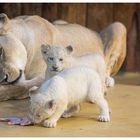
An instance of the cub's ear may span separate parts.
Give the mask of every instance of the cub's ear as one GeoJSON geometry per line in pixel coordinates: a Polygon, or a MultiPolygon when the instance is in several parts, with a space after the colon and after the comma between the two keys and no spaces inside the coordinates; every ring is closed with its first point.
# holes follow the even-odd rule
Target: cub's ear
{"type": "Polygon", "coordinates": [[[46,110],[47,109],[51,109],[55,107],[56,105],[56,104],[55,100],[52,100],[48,101],[45,105],[46,110]]]}
{"type": "Polygon", "coordinates": [[[51,47],[51,45],[47,44],[46,45],[42,44],[41,46],[41,50],[42,54],[47,54],[47,53],[51,47]]]}
{"type": "Polygon", "coordinates": [[[33,86],[33,87],[29,89],[29,95],[30,97],[37,94],[38,92],[37,93],[38,87],[37,86],[33,86]]]}
{"type": "Polygon", "coordinates": [[[73,51],[73,47],[70,45],[66,47],[66,50],[68,54],[71,54],[73,51]]]}
{"type": "Polygon", "coordinates": [[[9,20],[8,16],[6,14],[2,13],[0,15],[0,34],[2,34],[6,32],[7,31],[7,27],[9,20]]]}
{"type": "Polygon", "coordinates": [[[5,57],[5,53],[3,47],[0,47],[0,62],[3,62],[5,57]]]}

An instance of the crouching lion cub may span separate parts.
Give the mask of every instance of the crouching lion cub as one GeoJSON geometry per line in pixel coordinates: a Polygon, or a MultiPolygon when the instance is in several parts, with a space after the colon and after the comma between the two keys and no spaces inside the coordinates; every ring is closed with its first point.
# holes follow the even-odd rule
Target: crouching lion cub
{"type": "Polygon", "coordinates": [[[33,86],[30,90],[30,94],[31,100],[30,113],[29,118],[36,124],[42,124],[46,127],[55,127],[57,123],[57,122],[61,116],[65,117],[69,117],[73,115],[77,112],[79,111],[79,104],[83,102],[93,102],[97,104],[99,106],[100,110],[100,114],[98,120],[101,121],[105,122],[110,121],[109,110],[108,104],[104,97],[104,92],[103,94],[102,88],[101,79],[99,75],[95,70],[88,67],[80,66],[76,66],[78,67],[74,67],[67,69],[64,70],[57,75],[48,80],[44,81],[41,86],[40,88],[34,87],[33,86]]]}
{"type": "Polygon", "coordinates": [[[114,79],[106,74],[106,64],[103,56],[98,53],[86,53],[80,56],[76,56],[72,55],[73,49],[73,47],[69,45],[70,46],[65,47],[60,45],[50,45],[46,44],[48,45],[43,45],[41,46],[41,50],[43,57],[43,58],[47,65],[46,75],[46,79],[50,79],[53,76],[57,74],[61,71],[67,68],[69,68],[75,66],[83,65],[84,66],[88,66],[96,70],[99,74],[102,80],[104,86],[106,84],[107,87],[113,87],[114,85],[114,79]]]}

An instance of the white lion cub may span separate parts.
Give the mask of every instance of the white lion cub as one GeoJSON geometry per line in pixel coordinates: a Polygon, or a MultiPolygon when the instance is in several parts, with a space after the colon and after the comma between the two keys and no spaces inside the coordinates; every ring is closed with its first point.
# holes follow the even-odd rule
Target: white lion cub
{"type": "Polygon", "coordinates": [[[46,75],[46,79],[50,79],[53,76],[57,74],[61,71],[67,68],[74,67],[72,66],[77,66],[81,65],[90,67],[96,70],[99,74],[101,78],[104,85],[106,84],[107,87],[110,87],[114,85],[114,82],[112,77],[106,76],[106,64],[104,58],[100,54],[94,53],[90,53],[79,56],[73,56],[72,54],[73,50],[72,46],[67,46],[66,48],[63,46],[46,45],[42,45],[41,49],[44,61],[46,62],[47,66],[46,75]]]}
{"type": "Polygon", "coordinates": [[[79,104],[83,102],[93,102],[97,104],[99,106],[100,110],[99,121],[101,121],[105,122],[110,121],[109,110],[108,104],[104,97],[104,94],[102,88],[101,79],[99,75],[95,70],[88,67],[81,66],[77,66],[75,67],[69,68],[64,70],[57,75],[48,80],[44,81],[41,86],[40,88],[34,87],[30,89],[31,104],[30,109],[30,119],[36,124],[42,123],[46,127],[55,127],[57,123],[57,122],[61,116],[65,117],[69,117],[73,115],[77,112],[79,111],[79,104]]]}

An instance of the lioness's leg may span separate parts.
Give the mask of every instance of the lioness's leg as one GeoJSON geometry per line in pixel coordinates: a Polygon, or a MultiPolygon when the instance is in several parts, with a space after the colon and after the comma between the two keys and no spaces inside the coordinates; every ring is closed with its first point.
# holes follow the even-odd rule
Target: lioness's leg
{"type": "Polygon", "coordinates": [[[28,88],[24,87],[25,86],[10,85],[0,85],[0,101],[2,101],[10,99],[20,99],[28,97],[28,88]]]}
{"type": "Polygon", "coordinates": [[[29,92],[28,92],[31,87],[35,86],[39,86],[41,83],[43,79],[41,79],[43,78],[39,76],[37,77],[36,77],[30,80],[24,80],[14,84],[8,85],[0,85],[0,101],[11,99],[21,99],[29,97],[29,92]]]}
{"type": "Polygon", "coordinates": [[[110,26],[105,29],[100,33],[104,46],[105,62],[106,60],[107,66],[107,71],[106,71],[108,76],[116,74],[120,68],[125,58],[126,54],[126,29],[124,25],[118,22],[111,24],[110,26]]]}
{"type": "Polygon", "coordinates": [[[17,82],[16,85],[21,86],[23,86],[27,88],[30,88],[34,86],[40,86],[42,82],[44,79],[41,74],[40,76],[38,76],[29,80],[27,80],[23,79],[17,82]]]}

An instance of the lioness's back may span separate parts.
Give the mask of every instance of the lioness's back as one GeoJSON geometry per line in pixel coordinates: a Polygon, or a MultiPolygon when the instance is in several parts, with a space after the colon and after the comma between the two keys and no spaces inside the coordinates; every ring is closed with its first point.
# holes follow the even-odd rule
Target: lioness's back
{"type": "Polygon", "coordinates": [[[75,52],[76,56],[78,51],[79,54],[82,54],[83,50],[85,50],[85,52],[93,52],[93,48],[94,48],[94,52],[98,52],[98,53],[102,54],[103,45],[98,33],[95,32],[83,26],[76,24],[63,24],[61,25],[55,25],[55,26],[61,33],[63,37],[64,39],[65,37],[65,42],[67,42],[67,44],[74,46],[76,54],[75,52]],[[100,50],[99,48],[100,45],[100,50]],[[87,51],[86,49],[87,46],[87,51]]]}

